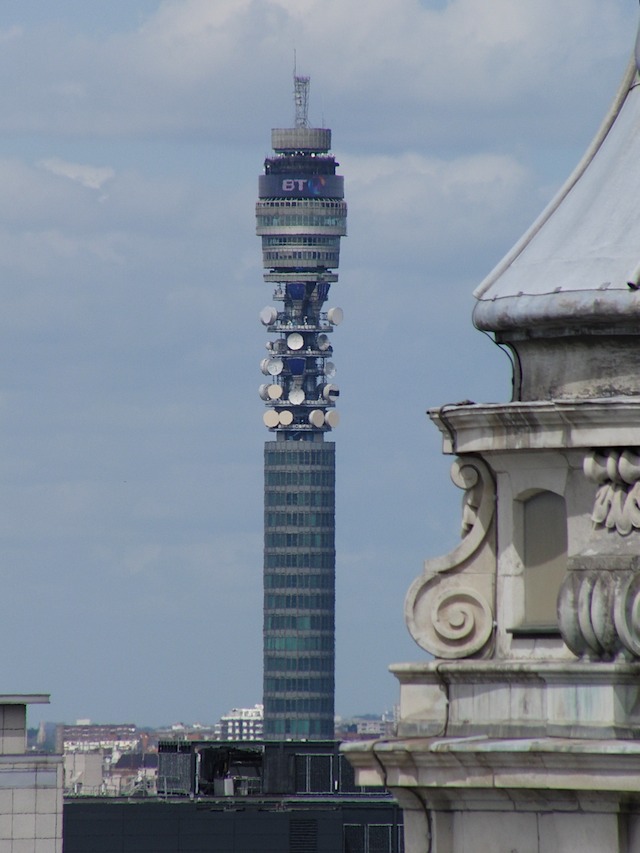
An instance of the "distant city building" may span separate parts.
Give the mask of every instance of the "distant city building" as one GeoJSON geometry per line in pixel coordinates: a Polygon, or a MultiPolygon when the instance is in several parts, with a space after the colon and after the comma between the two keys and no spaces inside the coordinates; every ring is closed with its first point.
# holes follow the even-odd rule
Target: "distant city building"
{"type": "Polygon", "coordinates": [[[145,753],[141,752],[130,752],[120,756],[117,760],[110,765],[106,782],[110,792],[115,796],[154,796],[157,792],[158,753],[154,752],[145,753]]]}
{"type": "Polygon", "coordinates": [[[219,740],[235,740],[239,741],[254,740],[261,740],[263,733],[263,704],[257,704],[252,708],[235,708],[221,717],[216,729],[216,734],[219,740]]]}
{"type": "Polygon", "coordinates": [[[155,792],[155,781],[157,773],[157,739],[152,732],[139,730],[134,724],[92,724],[88,719],[72,725],[58,725],[57,740],[64,754],[64,792],[67,797],[148,795],[155,792]]]}
{"type": "Polygon", "coordinates": [[[338,277],[340,238],[346,234],[346,208],[342,178],[336,174],[337,160],[330,154],[331,130],[309,127],[307,112],[309,77],[295,77],[296,117],[294,128],[271,130],[273,154],[265,160],[256,209],[257,233],[261,238],[265,282],[274,284],[273,300],[278,307],[266,306],[259,317],[271,335],[261,367],[265,380],[258,390],[267,407],[263,421],[274,437],[264,445],[264,737],[326,739],[334,736],[335,602],[335,445],[324,438],[339,423],[335,403],[340,391],[333,383],[335,371],[330,335],[342,318],[341,308],[325,308],[331,285],[338,277]]]}
{"type": "Polygon", "coordinates": [[[157,752],[128,752],[123,754],[117,753],[107,756],[100,750],[91,752],[83,751],[64,753],[64,792],[66,797],[90,797],[101,796],[114,797],[140,795],[148,796],[156,793],[156,783],[158,759],[157,752]]]}
{"type": "Polygon", "coordinates": [[[29,727],[27,730],[27,749],[33,751],[41,752],[56,753],[57,745],[57,734],[58,724],[54,722],[41,721],[38,728],[29,727]]]}
{"type": "Polygon", "coordinates": [[[79,721],[74,725],[59,724],[57,734],[57,751],[61,753],[67,753],[79,751],[89,752],[99,750],[125,752],[137,749],[140,741],[140,734],[135,724],[93,724],[89,720],[79,721]]]}
{"type": "Polygon", "coordinates": [[[392,712],[386,712],[381,715],[370,714],[345,718],[336,718],[336,738],[340,740],[348,740],[356,738],[374,738],[391,736],[395,734],[396,726],[396,709],[392,712]]]}
{"type": "Polygon", "coordinates": [[[94,796],[106,793],[105,778],[105,765],[104,754],[102,750],[97,750],[89,752],[84,750],[64,753],[64,791],[66,796],[94,796]]]}
{"type": "Polygon", "coordinates": [[[148,743],[156,747],[159,740],[214,740],[219,739],[219,734],[220,728],[219,723],[210,725],[205,725],[198,723],[189,724],[177,723],[166,728],[164,727],[147,731],[148,743]]]}

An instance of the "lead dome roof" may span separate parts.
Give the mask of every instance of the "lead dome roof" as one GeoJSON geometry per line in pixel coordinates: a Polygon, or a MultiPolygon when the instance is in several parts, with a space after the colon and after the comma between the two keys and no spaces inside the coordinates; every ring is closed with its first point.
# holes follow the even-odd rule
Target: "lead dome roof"
{"type": "Polygon", "coordinates": [[[640,78],[638,70],[640,60],[639,35],[635,61],[631,62],[608,114],[594,140],[574,172],[556,196],[529,230],[475,291],[474,324],[481,329],[495,331],[532,327],[607,324],[640,319],[640,291],[633,290],[628,283],[635,277],[640,280],[640,78]]]}

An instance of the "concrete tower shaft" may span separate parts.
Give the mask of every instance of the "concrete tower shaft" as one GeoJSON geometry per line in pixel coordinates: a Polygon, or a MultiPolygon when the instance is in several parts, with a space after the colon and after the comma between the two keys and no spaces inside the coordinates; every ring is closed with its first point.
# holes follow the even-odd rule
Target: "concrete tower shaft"
{"type": "Polygon", "coordinates": [[[343,178],[336,174],[337,161],[330,153],[331,130],[298,125],[294,128],[272,129],[273,156],[266,158],[256,208],[257,233],[261,238],[265,281],[274,285],[273,303],[262,310],[259,318],[268,331],[267,354],[259,364],[265,379],[258,390],[267,407],[262,419],[273,436],[265,445],[264,586],[264,737],[334,738],[335,591],[335,446],[325,438],[339,422],[335,405],[340,392],[334,382],[335,370],[331,334],[342,319],[342,309],[325,307],[332,283],[337,281],[341,237],[347,233],[343,178]]]}

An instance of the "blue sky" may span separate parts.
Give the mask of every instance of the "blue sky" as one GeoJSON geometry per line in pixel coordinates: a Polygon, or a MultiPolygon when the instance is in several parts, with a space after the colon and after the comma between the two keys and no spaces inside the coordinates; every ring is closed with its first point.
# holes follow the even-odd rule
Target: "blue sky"
{"type": "Polygon", "coordinates": [[[450,482],[438,435],[423,413],[429,407],[463,399],[507,400],[510,393],[509,363],[491,342],[471,327],[472,290],[524,230],[578,159],[611,101],[633,45],[639,9],[633,0],[369,0],[366,17],[355,0],[124,0],[43,3],[3,2],[0,27],[0,549],[5,588],[0,604],[3,692],[52,692],[52,707],[33,711],[50,719],[132,720],[142,724],[212,722],[233,706],[255,704],[261,695],[262,408],[257,392],[265,337],[257,315],[271,295],[263,281],[253,207],[271,128],[292,123],[292,52],[311,81],[311,121],[330,125],[349,204],[349,229],[333,299],[346,313],[334,341],[343,422],[335,432],[338,458],[338,627],[337,710],[345,714],[385,709],[398,695],[387,664],[423,657],[403,626],[402,599],[425,558],[451,549],[458,537],[461,495],[450,482]]]}

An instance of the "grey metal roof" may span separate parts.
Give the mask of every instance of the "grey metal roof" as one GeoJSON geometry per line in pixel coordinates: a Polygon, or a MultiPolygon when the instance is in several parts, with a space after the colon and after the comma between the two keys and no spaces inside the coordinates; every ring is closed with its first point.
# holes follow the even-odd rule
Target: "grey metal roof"
{"type": "Polygon", "coordinates": [[[612,106],[593,142],[572,175],[531,228],[475,291],[477,302],[474,312],[474,322],[480,328],[493,331],[539,325],[561,325],[591,322],[607,323],[640,319],[640,293],[627,284],[632,278],[640,279],[640,79],[635,60],[629,66],[612,106]]]}

